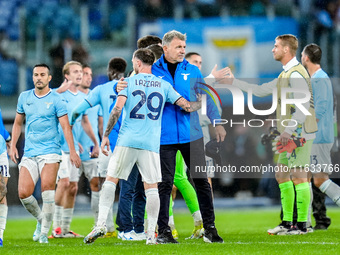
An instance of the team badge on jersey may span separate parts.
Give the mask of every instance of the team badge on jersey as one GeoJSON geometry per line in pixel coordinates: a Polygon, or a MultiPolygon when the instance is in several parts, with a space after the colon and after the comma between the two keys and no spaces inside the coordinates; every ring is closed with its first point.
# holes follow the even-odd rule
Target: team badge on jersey
{"type": "Polygon", "coordinates": [[[190,76],[190,73],[181,73],[182,76],[183,74],[183,79],[186,80],[187,80],[189,74],[190,76]]]}
{"type": "Polygon", "coordinates": [[[48,103],[50,102],[45,102],[46,106],[47,104],[47,109],[51,108],[50,107],[53,103],[54,102],[48,103]]]}

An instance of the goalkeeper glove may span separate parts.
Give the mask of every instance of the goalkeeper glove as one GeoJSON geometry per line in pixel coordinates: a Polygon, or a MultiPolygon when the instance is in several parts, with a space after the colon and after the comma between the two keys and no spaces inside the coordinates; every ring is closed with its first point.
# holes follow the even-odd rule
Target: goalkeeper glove
{"type": "Polygon", "coordinates": [[[277,153],[281,153],[285,151],[287,151],[288,154],[291,154],[295,148],[299,147],[303,147],[306,142],[305,138],[299,137],[294,137],[288,141],[287,145],[283,146],[281,142],[279,141],[276,143],[274,148],[272,149],[277,153]]]}

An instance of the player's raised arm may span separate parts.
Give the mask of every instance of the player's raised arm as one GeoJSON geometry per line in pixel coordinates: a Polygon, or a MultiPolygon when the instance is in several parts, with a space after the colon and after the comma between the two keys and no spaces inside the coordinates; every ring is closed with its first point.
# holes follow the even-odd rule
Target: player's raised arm
{"type": "Polygon", "coordinates": [[[189,112],[193,112],[199,110],[201,107],[201,97],[199,94],[198,101],[192,102],[187,101],[186,99],[182,97],[178,99],[175,103],[177,105],[184,109],[185,111],[189,112]]]}
{"type": "Polygon", "coordinates": [[[87,102],[89,101],[84,100],[72,111],[71,116],[71,123],[69,123],[73,126],[77,118],[88,109],[92,106],[87,102]]]}

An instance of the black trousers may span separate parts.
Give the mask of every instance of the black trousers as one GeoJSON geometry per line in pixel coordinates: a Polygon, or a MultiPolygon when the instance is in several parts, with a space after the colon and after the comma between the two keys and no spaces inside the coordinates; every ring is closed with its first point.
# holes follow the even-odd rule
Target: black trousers
{"type": "Polygon", "coordinates": [[[320,189],[315,186],[313,182],[312,186],[313,190],[313,202],[312,200],[313,216],[314,216],[316,225],[320,224],[323,225],[329,226],[331,223],[331,219],[328,217],[327,216],[326,212],[327,212],[325,204],[326,196],[325,194],[320,191],[320,189]]]}
{"type": "Polygon", "coordinates": [[[158,220],[158,228],[160,233],[167,229],[171,229],[168,225],[169,217],[169,209],[170,197],[173,185],[175,171],[176,155],[178,150],[181,152],[185,162],[189,169],[187,173],[189,178],[191,175],[195,187],[202,216],[203,221],[203,225],[205,229],[214,224],[215,218],[211,188],[205,171],[197,171],[206,166],[204,149],[203,138],[202,138],[192,142],[183,144],[161,145],[160,148],[160,154],[162,178],[162,182],[158,184],[160,203],[160,210],[158,220]]]}

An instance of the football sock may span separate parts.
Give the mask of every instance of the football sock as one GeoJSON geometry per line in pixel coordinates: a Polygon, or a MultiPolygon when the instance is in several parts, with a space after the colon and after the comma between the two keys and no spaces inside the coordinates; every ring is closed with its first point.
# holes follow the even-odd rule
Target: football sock
{"type": "Polygon", "coordinates": [[[311,217],[313,210],[312,206],[313,200],[313,193],[312,184],[313,183],[309,182],[310,196],[310,200],[308,212],[308,216],[307,227],[311,227],[312,225],[312,217],[311,217]]]}
{"type": "Polygon", "coordinates": [[[105,224],[107,220],[114,220],[111,218],[109,219],[108,218],[109,211],[113,204],[116,188],[116,184],[112,182],[108,181],[105,181],[102,187],[102,188],[99,201],[99,211],[97,225],[107,225],[105,224]]]}
{"type": "Polygon", "coordinates": [[[295,197],[293,182],[291,181],[290,181],[283,183],[279,184],[279,186],[281,193],[281,203],[283,211],[283,221],[288,221],[292,222],[293,220],[294,201],[295,197]]]}
{"type": "Polygon", "coordinates": [[[41,223],[42,217],[42,213],[37,201],[34,196],[30,195],[32,196],[26,197],[28,198],[20,199],[20,200],[22,204],[29,213],[34,216],[37,220],[37,221],[41,223]]]}
{"type": "Polygon", "coordinates": [[[99,192],[92,191],[91,194],[91,209],[94,215],[95,225],[96,223],[98,218],[99,206],[99,192]]]}
{"type": "Polygon", "coordinates": [[[62,213],[62,220],[61,229],[63,234],[65,234],[69,232],[70,230],[70,225],[72,220],[74,208],[63,208],[62,213]]]}
{"type": "Polygon", "coordinates": [[[6,225],[7,216],[8,210],[8,206],[5,204],[0,204],[0,238],[3,239],[3,233],[5,229],[6,225]]]}
{"type": "Polygon", "coordinates": [[[147,233],[150,234],[155,232],[157,223],[160,206],[160,201],[159,197],[158,190],[157,188],[151,188],[146,190],[145,189],[146,201],[146,209],[148,217],[147,222],[148,220],[148,226],[147,233]]]}
{"type": "Polygon", "coordinates": [[[201,213],[199,210],[195,212],[192,214],[192,218],[193,216],[195,226],[199,226],[203,223],[201,213]]]}
{"type": "Polygon", "coordinates": [[[43,234],[47,235],[51,226],[53,218],[55,203],[54,199],[55,195],[55,191],[53,190],[48,190],[43,192],[42,193],[42,197],[43,203],[42,210],[43,216],[41,228],[41,234],[43,234]]]}
{"type": "Polygon", "coordinates": [[[53,229],[55,229],[59,227],[61,227],[62,215],[63,207],[61,206],[55,205],[55,208],[53,220],[53,229]]]}
{"type": "Polygon", "coordinates": [[[169,217],[172,216],[173,216],[173,202],[172,195],[170,195],[169,211],[169,217]]]}
{"type": "Polygon", "coordinates": [[[191,214],[199,210],[199,205],[196,192],[195,190],[189,181],[186,172],[186,166],[183,158],[179,151],[176,155],[176,167],[174,179],[174,184],[178,189],[181,193],[191,214]]]}
{"type": "Polygon", "coordinates": [[[107,232],[114,232],[115,230],[113,216],[113,204],[112,204],[108,213],[108,215],[106,221],[107,232]]]}
{"type": "Polygon", "coordinates": [[[329,197],[330,197],[337,206],[340,206],[340,187],[332,181],[329,178],[327,181],[323,182],[319,189],[329,197]]]}
{"type": "Polygon", "coordinates": [[[175,229],[174,217],[173,212],[173,202],[172,197],[170,194],[170,198],[169,213],[169,221],[168,223],[171,229],[171,230],[175,229]]]}
{"type": "Polygon", "coordinates": [[[308,220],[308,215],[310,203],[310,186],[309,182],[304,182],[306,183],[301,183],[297,185],[295,185],[296,194],[297,212],[298,217],[297,222],[307,222],[308,220]]]}

